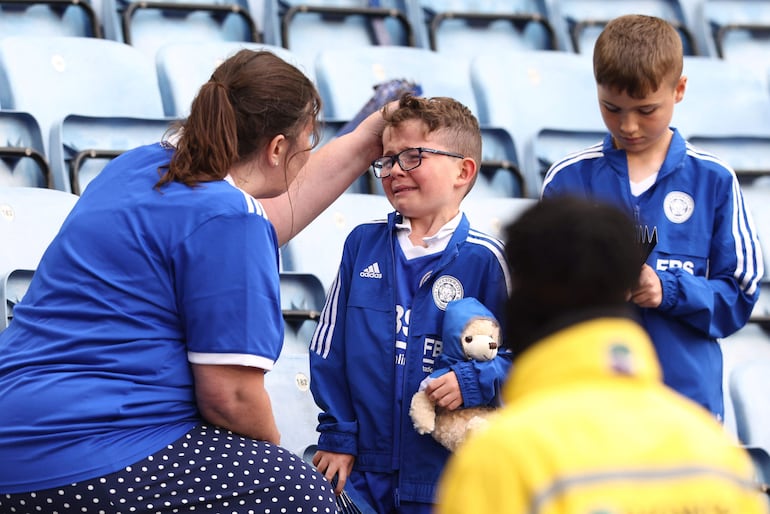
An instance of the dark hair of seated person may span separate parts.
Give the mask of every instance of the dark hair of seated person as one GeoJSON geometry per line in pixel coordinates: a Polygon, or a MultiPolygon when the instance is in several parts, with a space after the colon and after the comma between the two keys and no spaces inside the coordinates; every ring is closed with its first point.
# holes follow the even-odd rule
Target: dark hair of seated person
{"type": "Polygon", "coordinates": [[[517,356],[542,337],[583,319],[605,316],[633,316],[633,312],[626,300],[628,294],[640,276],[640,248],[637,242],[635,224],[624,212],[611,205],[570,197],[541,200],[506,227],[506,253],[511,269],[513,287],[506,309],[504,345],[517,356]]]}

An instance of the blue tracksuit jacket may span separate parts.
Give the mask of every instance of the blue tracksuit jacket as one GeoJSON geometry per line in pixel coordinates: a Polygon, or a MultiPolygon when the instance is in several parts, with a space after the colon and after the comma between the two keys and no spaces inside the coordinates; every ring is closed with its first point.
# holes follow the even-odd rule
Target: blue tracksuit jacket
{"type": "Polygon", "coordinates": [[[614,149],[610,134],[600,143],[570,155],[552,165],[544,180],[542,197],[551,197],[562,194],[575,194],[609,201],[627,210],[637,221],[641,235],[657,234],[658,242],[646,262],[656,271],[662,283],[663,297],[661,305],[655,309],[640,309],[641,321],[651,336],[661,363],[666,384],[704,406],[719,417],[723,417],[722,374],[722,355],[717,340],[730,335],[745,325],[759,296],[759,283],[763,273],[763,260],[752,218],[745,205],[737,178],[732,169],[713,155],[700,151],[691,145],[675,130],[666,158],[654,185],[638,197],[631,195],[625,150],[614,149]]]}
{"type": "MultiPolygon", "coordinates": [[[[355,228],[347,238],[338,275],[330,290],[310,347],[311,391],[322,412],[319,416],[319,449],[356,455],[355,470],[363,472],[399,473],[396,499],[429,503],[434,501],[436,483],[449,453],[429,435],[419,435],[414,429],[408,413],[410,400],[422,380],[433,371],[432,364],[440,347],[445,305],[450,301],[465,297],[475,297],[500,320],[510,284],[507,266],[500,241],[472,229],[464,215],[434,270],[414,294],[407,342],[403,400],[400,412],[394,412],[395,365],[397,321],[395,284],[395,225],[401,218],[395,211],[386,220],[363,224],[355,228]]],[[[509,353],[501,352],[494,360],[482,363],[466,361],[452,365],[459,380],[465,407],[499,403],[498,393],[510,367],[509,353]]]]}

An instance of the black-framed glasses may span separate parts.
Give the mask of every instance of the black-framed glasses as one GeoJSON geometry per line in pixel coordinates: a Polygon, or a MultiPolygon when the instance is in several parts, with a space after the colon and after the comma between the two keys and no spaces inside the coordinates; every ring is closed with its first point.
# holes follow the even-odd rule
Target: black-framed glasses
{"type": "Polygon", "coordinates": [[[394,155],[381,157],[372,161],[371,166],[372,173],[378,178],[383,178],[388,177],[391,173],[393,167],[397,161],[402,171],[410,171],[420,166],[423,153],[429,153],[463,159],[465,156],[456,153],[422,147],[415,147],[406,149],[394,155]]]}

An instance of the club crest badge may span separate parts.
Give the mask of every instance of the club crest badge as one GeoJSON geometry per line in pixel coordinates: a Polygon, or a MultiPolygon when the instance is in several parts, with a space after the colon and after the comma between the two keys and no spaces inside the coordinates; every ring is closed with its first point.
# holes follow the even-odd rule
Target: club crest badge
{"type": "Polygon", "coordinates": [[[634,375],[634,361],[632,353],[628,347],[621,343],[615,343],[610,346],[609,351],[609,367],[614,372],[621,375],[634,375]]]}
{"type": "Polygon", "coordinates": [[[669,221],[673,223],[683,223],[689,219],[692,215],[694,210],[694,200],[689,194],[679,191],[674,191],[667,194],[664,200],[663,206],[664,212],[669,221]]]}
{"type": "Polygon", "coordinates": [[[432,290],[433,299],[436,306],[441,310],[445,310],[448,303],[452,301],[462,299],[464,292],[461,282],[453,276],[443,275],[437,279],[433,285],[432,290]]]}

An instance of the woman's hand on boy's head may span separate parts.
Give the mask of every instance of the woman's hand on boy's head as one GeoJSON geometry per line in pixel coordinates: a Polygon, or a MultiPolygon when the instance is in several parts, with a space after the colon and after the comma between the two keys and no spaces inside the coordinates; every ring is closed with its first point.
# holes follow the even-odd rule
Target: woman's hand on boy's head
{"type": "Polygon", "coordinates": [[[357,136],[366,138],[367,145],[371,150],[370,158],[367,163],[383,155],[382,141],[385,126],[385,121],[383,115],[383,109],[387,108],[391,109],[397,106],[397,101],[392,101],[387,104],[381,109],[377,110],[365,118],[353,131],[357,136]]]}
{"type": "Polygon", "coordinates": [[[361,125],[368,124],[372,125],[375,134],[376,134],[381,138],[384,129],[385,123],[384,117],[386,112],[390,112],[398,107],[398,100],[394,100],[387,103],[380,108],[376,110],[364,119],[361,123],[361,125]]]}
{"type": "Polygon", "coordinates": [[[631,292],[630,298],[632,302],[640,307],[647,308],[658,308],[662,302],[662,285],[660,279],[655,271],[649,265],[645,264],[642,267],[638,284],[631,292]]]}

